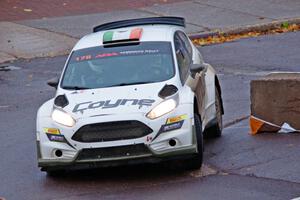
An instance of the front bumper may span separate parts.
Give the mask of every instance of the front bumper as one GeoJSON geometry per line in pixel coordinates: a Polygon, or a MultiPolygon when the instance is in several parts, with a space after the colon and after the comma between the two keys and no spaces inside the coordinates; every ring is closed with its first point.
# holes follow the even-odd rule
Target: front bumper
{"type": "Polygon", "coordinates": [[[184,104],[178,106],[175,110],[161,118],[153,120],[147,119],[144,115],[136,113],[124,116],[119,115],[107,116],[86,120],[82,120],[77,123],[76,127],[71,128],[67,128],[54,123],[51,119],[43,119],[38,121],[38,131],[37,135],[38,147],[38,161],[39,167],[45,168],[49,167],[53,168],[58,167],[71,168],[79,166],[87,167],[100,166],[110,166],[135,163],[144,162],[158,162],[183,156],[194,155],[197,151],[194,129],[193,111],[191,104],[184,104]],[[72,140],[72,137],[77,130],[84,125],[99,122],[119,121],[124,120],[135,120],[137,119],[151,128],[153,132],[143,137],[138,138],[112,141],[85,143],[72,140]],[[167,119],[178,116],[183,114],[186,115],[181,128],[161,133],[161,127],[166,124],[167,119]],[[54,127],[59,129],[64,136],[67,142],[57,142],[51,141],[43,131],[44,127],[54,127]],[[130,150],[131,147],[137,148],[135,146],[143,146],[142,151],[138,150],[130,150]],[[58,149],[63,155],[58,157],[56,153],[58,149]],[[92,152],[89,156],[81,156],[89,151],[92,152]],[[170,145],[170,140],[175,141],[175,145],[170,145]],[[110,156],[109,152],[116,152],[110,156]],[[98,150],[102,153],[97,154],[98,150]],[[107,149],[106,152],[101,151],[107,149]],[[129,147],[129,150],[124,148],[129,147]],[[96,152],[94,156],[93,152],[96,152]]]}
{"type": "MultiPolygon", "coordinates": [[[[196,146],[192,146],[187,148],[182,149],[179,151],[157,156],[158,155],[152,155],[130,156],[126,157],[111,159],[96,159],[83,161],[77,160],[78,156],[73,160],[49,159],[51,160],[39,159],[38,164],[43,170],[68,169],[82,169],[91,168],[106,167],[110,167],[128,165],[132,165],[146,163],[158,163],[167,161],[172,160],[183,160],[191,158],[196,156],[196,146]]],[[[79,151],[78,155],[80,154],[79,151]]]]}

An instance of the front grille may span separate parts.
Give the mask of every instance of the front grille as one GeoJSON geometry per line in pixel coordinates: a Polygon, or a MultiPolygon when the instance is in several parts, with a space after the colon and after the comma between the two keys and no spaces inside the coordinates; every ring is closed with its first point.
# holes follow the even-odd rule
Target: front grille
{"type": "Polygon", "coordinates": [[[132,157],[135,156],[151,155],[151,151],[143,144],[137,144],[135,145],[131,145],[112,147],[99,148],[89,149],[85,149],[81,150],[77,158],[78,161],[90,160],[94,160],[112,158],[132,157]]]}
{"type": "Polygon", "coordinates": [[[130,139],[142,137],[151,133],[152,131],[153,130],[144,124],[138,121],[118,121],[116,122],[109,122],[93,124],[86,125],[81,127],[72,137],[73,140],[81,142],[100,142],[117,140],[130,139]]]}

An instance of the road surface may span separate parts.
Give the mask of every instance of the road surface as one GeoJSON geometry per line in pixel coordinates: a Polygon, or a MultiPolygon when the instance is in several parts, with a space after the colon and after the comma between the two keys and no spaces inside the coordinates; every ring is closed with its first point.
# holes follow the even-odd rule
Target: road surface
{"type": "Polygon", "coordinates": [[[266,134],[255,136],[249,135],[248,120],[237,121],[249,115],[249,84],[251,80],[272,71],[300,71],[300,32],[277,35],[267,36],[242,40],[230,43],[208,46],[200,48],[206,61],[214,65],[218,72],[221,82],[225,107],[224,122],[227,126],[222,137],[218,139],[206,141],[204,164],[202,171],[185,171],[171,170],[167,167],[162,165],[142,165],[131,167],[113,168],[69,173],[62,177],[56,178],[51,178],[37,168],[35,141],[35,118],[38,107],[45,101],[54,95],[54,90],[45,84],[47,80],[60,74],[66,57],[61,57],[34,59],[29,61],[19,60],[9,64],[10,68],[0,67],[0,129],[0,195],[9,200],[32,199],[54,199],[58,200],[69,199],[158,199],[225,199],[291,199],[300,195],[300,172],[299,163],[300,141],[299,134],[266,134]]]}

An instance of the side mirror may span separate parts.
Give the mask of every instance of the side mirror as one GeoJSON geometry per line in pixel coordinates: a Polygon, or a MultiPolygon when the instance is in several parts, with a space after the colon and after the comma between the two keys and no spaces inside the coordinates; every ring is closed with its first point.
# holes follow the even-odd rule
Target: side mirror
{"type": "Polygon", "coordinates": [[[56,90],[59,82],[59,78],[55,77],[56,78],[53,78],[47,81],[47,84],[50,86],[55,88],[56,90]]]}
{"type": "Polygon", "coordinates": [[[195,77],[196,73],[197,73],[205,69],[205,66],[202,64],[191,64],[190,68],[191,76],[194,77],[195,77]]]}

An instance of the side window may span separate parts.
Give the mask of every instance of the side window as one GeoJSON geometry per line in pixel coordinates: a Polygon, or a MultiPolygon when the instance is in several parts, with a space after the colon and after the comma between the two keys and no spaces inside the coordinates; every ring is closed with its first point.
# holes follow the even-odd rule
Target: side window
{"type": "Polygon", "coordinates": [[[180,38],[183,42],[184,43],[184,47],[185,47],[190,57],[191,58],[192,58],[193,52],[192,45],[191,47],[190,41],[184,33],[180,31],[178,31],[178,34],[180,38]]]}
{"type": "Polygon", "coordinates": [[[174,36],[174,44],[176,53],[176,57],[178,65],[181,80],[183,83],[186,79],[189,71],[189,67],[191,62],[191,58],[183,41],[178,34],[178,32],[176,32],[174,36]]]}

